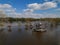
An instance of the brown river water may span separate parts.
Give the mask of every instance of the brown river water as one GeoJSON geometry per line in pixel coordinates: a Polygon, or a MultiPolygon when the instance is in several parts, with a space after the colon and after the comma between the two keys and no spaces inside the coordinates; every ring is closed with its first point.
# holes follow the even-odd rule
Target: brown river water
{"type": "Polygon", "coordinates": [[[24,24],[24,23],[19,26],[18,27],[17,23],[12,23],[12,25],[9,29],[7,25],[9,25],[7,24],[9,23],[6,24],[4,29],[0,30],[0,45],[60,45],[60,25],[57,25],[52,27],[49,25],[45,28],[47,28],[47,31],[45,32],[35,32],[30,29],[26,30],[24,24]]]}

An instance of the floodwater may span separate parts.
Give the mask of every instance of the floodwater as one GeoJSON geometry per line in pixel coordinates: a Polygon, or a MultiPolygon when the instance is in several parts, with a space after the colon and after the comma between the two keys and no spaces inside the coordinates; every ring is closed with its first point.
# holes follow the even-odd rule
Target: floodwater
{"type": "Polygon", "coordinates": [[[60,25],[50,26],[50,24],[46,27],[47,31],[45,32],[37,32],[31,31],[33,30],[28,28],[26,31],[25,27],[25,23],[17,24],[19,23],[11,23],[11,27],[8,27],[8,23],[6,23],[5,26],[5,28],[0,30],[0,45],[60,45],[60,25]]]}

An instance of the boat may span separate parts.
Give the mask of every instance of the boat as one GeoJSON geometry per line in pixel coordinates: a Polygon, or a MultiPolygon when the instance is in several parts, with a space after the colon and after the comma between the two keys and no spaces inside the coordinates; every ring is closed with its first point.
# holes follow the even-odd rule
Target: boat
{"type": "Polygon", "coordinates": [[[44,29],[34,29],[34,31],[39,32],[46,32],[48,30],[44,29]]]}
{"type": "Polygon", "coordinates": [[[36,28],[32,30],[39,32],[46,32],[47,31],[42,23],[41,22],[40,24],[36,25],[36,28]]]}

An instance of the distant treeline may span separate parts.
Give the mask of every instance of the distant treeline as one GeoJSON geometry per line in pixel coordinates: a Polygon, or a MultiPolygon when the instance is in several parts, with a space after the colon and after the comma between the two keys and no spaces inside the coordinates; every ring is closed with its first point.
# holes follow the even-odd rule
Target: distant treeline
{"type": "MultiPolygon", "coordinates": [[[[11,22],[18,21],[23,21],[21,22],[28,21],[44,21],[55,22],[57,23],[60,22],[60,18],[38,18],[40,19],[32,18],[13,18],[10,17],[6,18],[6,19],[11,22]]],[[[1,17],[0,19],[1,21],[1,17]]]]}

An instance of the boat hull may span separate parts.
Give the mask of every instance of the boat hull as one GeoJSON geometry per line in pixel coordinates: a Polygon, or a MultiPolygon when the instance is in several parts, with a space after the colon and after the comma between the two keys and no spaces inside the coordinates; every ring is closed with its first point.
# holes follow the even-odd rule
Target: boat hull
{"type": "Polygon", "coordinates": [[[34,29],[34,31],[39,32],[46,32],[48,30],[44,29],[34,29]]]}

